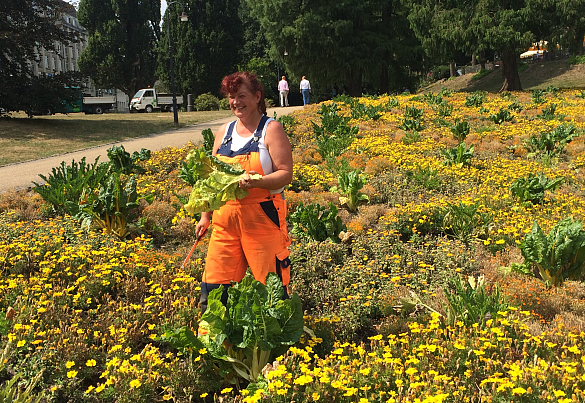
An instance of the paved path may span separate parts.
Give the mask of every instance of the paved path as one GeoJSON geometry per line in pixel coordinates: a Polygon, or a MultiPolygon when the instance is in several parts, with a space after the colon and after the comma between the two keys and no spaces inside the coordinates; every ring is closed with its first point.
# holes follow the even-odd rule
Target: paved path
{"type": "MultiPolygon", "coordinates": [[[[12,164],[0,167],[0,193],[13,189],[17,190],[34,186],[33,181],[41,184],[42,180],[37,174],[49,175],[53,167],[58,167],[63,160],[69,165],[73,159],[78,161],[85,157],[87,162],[92,162],[100,155],[100,161],[108,161],[106,150],[115,145],[122,145],[130,154],[143,148],[155,151],[168,147],[182,147],[190,141],[196,144],[202,140],[201,131],[210,127],[214,134],[221,125],[234,119],[233,117],[229,117],[200,123],[179,129],[114,143],[107,144],[78,151],[32,161],[12,164]]],[[[288,114],[295,110],[302,109],[302,105],[293,107],[267,109],[267,115],[271,118],[275,111],[279,116],[288,114]]]]}

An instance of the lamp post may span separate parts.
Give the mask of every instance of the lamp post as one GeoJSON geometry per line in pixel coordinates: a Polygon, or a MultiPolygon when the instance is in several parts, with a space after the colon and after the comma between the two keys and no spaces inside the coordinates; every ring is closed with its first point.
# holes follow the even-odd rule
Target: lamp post
{"type": "Polygon", "coordinates": [[[279,53],[279,48],[283,47],[284,51],[283,55],[287,57],[288,53],[283,45],[279,45],[278,47],[277,45],[277,81],[280,81],[281,77],[280,78],[279,65],[279,59],[280,57],[278,51],[279,53]]]}
{"type": "MultiPolygon", "coordinates": [[[[172,49],[172,43],[170,26],[171,24],[171,19],[170,17],[167,23],[168,33],[169,50],[170,62],[170,70],[171,80],[173,108],[174,118],[174,123],[176,127],[178,124],[178,115],[175,85],[174,74],[174,65],[172,49]]],[[[174,1],[167,3],[167,11],[170,5],[177,3],[181,5],[183,9],[181,16],[181,21],[188,21],[188,17],[184,10],[184,6],[181,2],[177,1],[174,1]]]]}

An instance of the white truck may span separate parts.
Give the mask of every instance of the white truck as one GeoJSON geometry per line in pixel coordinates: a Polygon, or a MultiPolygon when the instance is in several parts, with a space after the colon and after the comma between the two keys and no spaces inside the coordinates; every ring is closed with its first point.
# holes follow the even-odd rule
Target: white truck
{"type": "MultiPolygon", "coordinates": [[[[167,111],[172,111],[173,102],[172,99],[172,94],[158,94],[154,88],[140,89],[132,98],[129,107],[131,113],[134,112],[142,111],[150,113],[156,110],[167,111]]],[[[183,96],[177,95],[176,97],[177,107],[180,108],[183,103],[183,96]]]]}

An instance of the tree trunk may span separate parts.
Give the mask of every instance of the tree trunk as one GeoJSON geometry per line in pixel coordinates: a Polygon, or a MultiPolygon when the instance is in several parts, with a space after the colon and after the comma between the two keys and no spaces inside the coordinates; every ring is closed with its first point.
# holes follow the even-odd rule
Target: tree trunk
{"type": "Polygon", "coordinates": [[[362,71],[358,68],[350,68],[346,73],[346,82],[348,94],[353,97],[362,97],[362,71]]]}
{"type": "Polygon", "coordinates": [[[457,75],[456,69],[456,65],[454,61],[451,61],[450,64],[450,77],[456,77],[457,75]]]}
{"type": "Polygon", "coordinates": [[[387,93],[389,93],[389,72],[388,74],[389,68],[388,63],[384,61],[381,66],[379,80],[379,88],[378,90],[380,94],[387,93]]]}
{"type": "Polygon", "coordinates": [[[480,68],[481,70],[485,70],[486,69],[485,56],[485,51],[481,50],[479,53],[480,64],[480,68]]]}
{"type": "Polygon", "coordinates": [[[477,60],[476,53],[475,50],[472,54],[472,58],[471,60],[472,66],[476,66],[477,64],[477,60]]]}
{"type": "Polygon", "coordinates": [[[507,91],[518,91],[522,90],[521,84],[518,71],[517,56],[516,52],[512,51],[505,47],[502,52],[502,61],[503,65],[502,70],[503,79],[504,79],[500,92],[507,91]]]}

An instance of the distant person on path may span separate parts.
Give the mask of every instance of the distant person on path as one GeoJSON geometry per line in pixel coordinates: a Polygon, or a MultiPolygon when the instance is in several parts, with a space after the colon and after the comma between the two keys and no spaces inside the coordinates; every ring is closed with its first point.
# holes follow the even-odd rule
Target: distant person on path
{"type": "Polygon", "coordinates": [[[288,99],[289,87],[288,83],[285,76],[282,76],[282,78],[278,85],[278,89],[280,96],[280,103],[281,107],[285,107],[284,106],[288,107],[289,105],[288,99]]]}
{"type": "Polygon", "coordinates": [[[339,92],[339,88],[336,83],[333,87],[332,96],[334,98],[339,95],[340,95],[339,92]]]}
{"type": "Polygon", "coordinates": [[[309,82],[304,75],[303,77],[302,75],[302,79],[300,83],[300,93],[302,94],[303,100],[303,105],[308,105],[309,103],[309,94],[311,91],[310,83],[309,82]]]}

